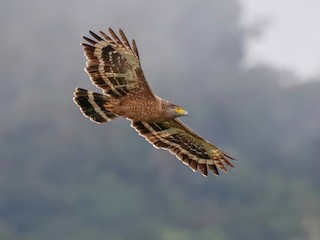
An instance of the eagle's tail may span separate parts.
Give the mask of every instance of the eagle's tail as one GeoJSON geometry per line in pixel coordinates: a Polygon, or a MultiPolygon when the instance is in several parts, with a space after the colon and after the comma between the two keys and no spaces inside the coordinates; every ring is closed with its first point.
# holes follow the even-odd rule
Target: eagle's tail
{"type": "Polygon", "coordinates": [[[79,107],[84,116],[88,117],[89,118],[93,121],[97,123],[101,123],[110,121],[117,117],[118,116],[114,114],[105,108],[105,104],[107,104],[107,97],[103,95],[80,88],[77,88],[75,92],[74,91],[74,96],[73,100],[79,107]]]}

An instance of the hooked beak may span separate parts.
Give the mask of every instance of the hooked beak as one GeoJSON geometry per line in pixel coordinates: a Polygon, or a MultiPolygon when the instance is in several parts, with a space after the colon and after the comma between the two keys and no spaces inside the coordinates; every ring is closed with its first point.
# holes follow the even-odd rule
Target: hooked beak
{"type": "Polygon", "coordinates": [[[183,115],[184,116],[188,116],[188,113],[185,109],[183,115]]]}

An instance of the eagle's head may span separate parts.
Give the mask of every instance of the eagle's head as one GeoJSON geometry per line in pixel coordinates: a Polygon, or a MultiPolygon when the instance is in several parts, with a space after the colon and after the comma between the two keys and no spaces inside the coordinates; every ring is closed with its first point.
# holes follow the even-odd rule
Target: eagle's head
{"type": "Polygon", "coordinates": [[[167,118],[169,118],[170,119],[188,115],[188,112],[181,107],[170,102],[166,100],[163,100],[161,105],[162,111],[163,109],[163,114],[165,114],[167,118]]]}

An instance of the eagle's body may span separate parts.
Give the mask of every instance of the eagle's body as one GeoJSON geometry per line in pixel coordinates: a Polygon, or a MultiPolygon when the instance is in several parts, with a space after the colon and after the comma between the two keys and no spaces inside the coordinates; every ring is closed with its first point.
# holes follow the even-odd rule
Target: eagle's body
{"type": "Polygon", "coordinates": [[[90,44],[82,43],[87,61],[86,71],[95,85],[103,90],[103,94],[96,93],[79,88],[76,89],[74,100],[78,105],[85,116],[98,123],[108,122],[118,117],[125,117],[131,121],[131,126],[142,136],[156,147],[168,150],[184,163],[190,166],[195,172],[198,168],[205,177],[207,173],[208,168],[218,175],[218,168],[227,171],[224,164],[233,167],[228,159],[233,159],[219,149],[195,133],[176,118],[187,115],[186,111],[178,106],[153,94],[144,76],[140,63],[139,56],[135,42],[132,43],[132,49],[124,34],[120,29],[120,33],[122,40],[114,33],[112,29],[108,29],[113,39],[106,34],[100,31],[104,39],[90,31],[95,40],[83,37],[90,44]]]}
{"type": "Polygon", "coordinates": [[[149,122],[162,121],[170,119],[166,114],[165,110],[161,107],[164,100],[156,96],[152,98],[148,97],[147,98],[142,95],[128,95],[121,98],[111,98],[109,101],[111,105],[106,107],[117,115],[127,118],[133,121],[142,121],[149,122]],[[130,102],[130,104],[127,103],[130,102]]]}

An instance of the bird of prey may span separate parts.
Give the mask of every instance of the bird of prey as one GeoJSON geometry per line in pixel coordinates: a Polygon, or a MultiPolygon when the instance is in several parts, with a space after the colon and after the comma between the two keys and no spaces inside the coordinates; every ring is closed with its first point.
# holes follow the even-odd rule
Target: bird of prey
{"type": "Polygon", "coordinates": [[[177,118],[187,115],[187,111],[179,106],[157,96],[153,93],[146,80],[142,70],[136,43],[132,39],[132,47],[129,43],[125,35],[120,28],[119,33],[120,37],[109,27],[110,36],[101,31],[99,35],[89,31],[92,38],[83,37],[87,42],[82,44],[87,61],[85,70],[89,76],[93,84],[102,90],[102,94],[93,92],[80,88],[76,88],[74,95],[74,102],[78,105],[84,116],[89,118],[96,123],[101,123],[108,122],[118,117],[124,117],[131,121],[131,126],[142,136],[156,148],[165,149],[175,156],[194,171],[200,170],[203,176],[207,176],[210,169],[215,175],[219,175],[218,168],[226,172],[226,166],[234,167],[230,162],[232,158],[215,146],[195,133],[177,118]]]}

